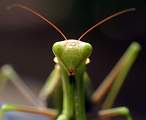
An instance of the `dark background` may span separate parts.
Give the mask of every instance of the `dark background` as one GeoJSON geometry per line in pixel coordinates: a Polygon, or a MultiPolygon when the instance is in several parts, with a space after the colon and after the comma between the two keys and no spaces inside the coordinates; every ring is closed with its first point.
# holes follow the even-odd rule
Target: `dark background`
{"type": "Polygon", "coordinates": [[[20,3],[29,7],[37,11],[46,17],[62,29],[65,34],[71,38],[77,39],[83,32],[97,22],[110,15],[121,10],[133,7],[138,11],[125,14],[118,17],[108,22],[94,30],[83,39],[83,41],[87,41],[93,45],[93,53],[91,57],[91,63],[88,70],[94,82],[96,82],[93,88],[97,87],[118,60],[122,54],[132,41],[138,41],[142,46],[142,50],[137,60],[129,74],[125,83],[120,92],[115,105],[125,105],[129,107],[135,118],[138,116],[138,119],[141,120],[145,118],[146,108],[146,75],[146,64],[145,60],[146,52],[146,5],[146,1],[142,0],[127,0],[111,1],[103,0],[61,0],[63,1],[55,0],[42,0],[38,1],[34,0],[10,0],[12,1],[5,0],[1,0],[0,3],[0,66],[7,64],[11,64],[21,76],[25,81],[33,90],[37,92],[45,81],[48,75],[53,68],[53,56],[51,48],[54,42],[62,40],[59,34],[44,22],[43,22],[37,17],[28,12],[18,8],[13,9],[9,11],[6,10],[7,7],[15,3],[20,3]]]}

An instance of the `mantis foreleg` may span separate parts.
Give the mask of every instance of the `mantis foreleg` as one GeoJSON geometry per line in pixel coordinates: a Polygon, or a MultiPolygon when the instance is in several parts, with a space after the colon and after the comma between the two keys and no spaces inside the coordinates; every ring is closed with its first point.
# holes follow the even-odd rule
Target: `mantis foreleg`
{"type": "Polygon", "coordinates": [[[69,120],[73,117],[74,111],[74,96],[73,98],[74,94],[73,87],[74,87],[72,83],[70,83],[68,74],[67,73],[63,68],[61,68],[61,72],[62,76],[61,75],[62,80],[63,90],[63,110],[61,114],[61,116],[60,114],[57,120],[69,120]]]}

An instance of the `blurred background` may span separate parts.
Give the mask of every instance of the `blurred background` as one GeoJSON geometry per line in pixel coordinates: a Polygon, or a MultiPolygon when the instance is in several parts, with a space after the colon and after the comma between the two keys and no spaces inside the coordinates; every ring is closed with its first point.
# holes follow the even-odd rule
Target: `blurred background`
{"type": "MultiPolygon", "coordinates": [[[[54,42],[58,41],[63,40],[58,33],[39,18],[24,10],[17,8],[8,11],[7,7],[15,3],[20,3],[29,7],[33,9],[41,14],[45,16],[61,29],[65,34],[69,38],[77,39],[82,33],[93,25],[97,22],[108,16],[121,10],[133,7],[137,9],[135,12],[131,12],[120,16],[108,22],[94,30],[89,34],[83,38],[83,41],[87,41],[93,45],[93,53],[91,57],[91,63],[88,67],[88,70],[91,76],[93,83],[95,83],[93,87],[96,88],[105,77],[132,41],[138,41],[142,46],[142,50],[137,60],[133,66],[128,76],[126,81],[119,94],[116,102],[116,106],[125,105],[129,107],[135,118],[142,120],[145,118],[146,108],[146,75],[146,64],[145,60],[146,52],[146,5],[146,0],[120,0],[116,1],[108,0],[61,0],[24,0],[0,0],[0,66],[3,66],[5,64],[11,64],[23,79],[24,79],[25,83],[37,93],[45,81],[48,75],[51,71],[54,65],[53,60],[54,55],[53,54],[51,48],[54,42]]],[[[25,102],[23,98],[18,95],[11,93],[14,87],[12,86],[4,92],[0,99],[3,99],[2,96],[6,97],[8,102],[20,103],[25,102]]],[[[18,92],[16,89],[14,92],[18,92]]]]}

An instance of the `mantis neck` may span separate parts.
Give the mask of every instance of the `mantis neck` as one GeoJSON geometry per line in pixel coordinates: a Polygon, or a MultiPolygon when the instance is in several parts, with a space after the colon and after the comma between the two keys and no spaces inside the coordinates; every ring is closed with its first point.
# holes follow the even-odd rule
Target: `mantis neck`
{"type": "Polygon", "coordinates": [[[62,70],[61,68],[62,74],[63,90],[63,113],[61,113],[65,115],[70,119],[74,119],[74,115],[76,120],[86,120],[85,109],[85,96],[84,83],[83,76],[85,72],[85,64],[83,64],[76,70],[76,74],[72,76],[69,76],[66,70],[62,67],[61,66],[62,70]]]}

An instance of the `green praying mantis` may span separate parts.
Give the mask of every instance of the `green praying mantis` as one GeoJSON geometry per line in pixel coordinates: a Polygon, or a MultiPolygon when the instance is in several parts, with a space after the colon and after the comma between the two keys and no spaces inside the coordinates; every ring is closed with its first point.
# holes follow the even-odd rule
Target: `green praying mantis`
{"type": "Polygon", "coordinates": [[[120,116],[124,117],[128,120],[133,120],[132,116],[128,108],[124,106],[122,107],[112,108],[117,95],[124,81],[127,74],[135,60],[141,48],[138,42],[132,42],[131,44],[118,62],[115,66],[103,81],[99,87],[97,88],[93,94],[87,95],[90,81],[91,82],[88,74],[86,70],[86,66],[91,62],[89,58],[92,52],[92,47],[88,42],[79,41],[95,28],[117,16],[121,15],[128,12],[135,11],[134,8],[127,9],[116,13],[108,17],[97,23],[92,27],[83,33],[77,40],[73,39],[68,39],[62,32],[62,31],[51,22],[41,15],[33,10],[25,6],[19,4],[15,4],[10,8],[18,7],[26,10],[41,18],[55,29],[62,36],[64,40],[54,43],[52,49],[55,56],[54,60],[55,66],[53,70],[49,76],[46,83],[43,87],[38,98],[33,93],[23,82],[19,76],[15,71],[10,65],[5,65],[1,68],[0,73],[0,91],[5,86],[7,79],[11,80],[14,84],[32,104],[32,106],[28,106],[9,104],[5,104],[1,105],[0,110],[0,120],[3,120],[4,116],[6,112],[11,111],[27,112],[44,115],[54,119],[61,120],[87,120],[87,110],[85,102],[88,96],[89,102],[94,106],[100,105],[96,115],[99,118],[104,119],[108,119],[114,117],[120,116]],[[59,103],[59,109],[47,108],[45,103],[50,96],[55,93],[53,91],[57,91],[61,94],[57,94],[57,103],[59,103]],[[60,97],[63,95],[63,98],[60,97]]]}

